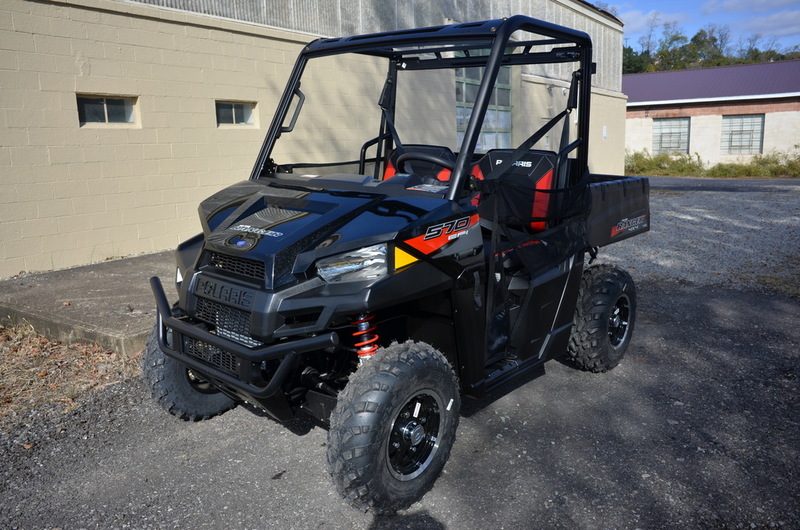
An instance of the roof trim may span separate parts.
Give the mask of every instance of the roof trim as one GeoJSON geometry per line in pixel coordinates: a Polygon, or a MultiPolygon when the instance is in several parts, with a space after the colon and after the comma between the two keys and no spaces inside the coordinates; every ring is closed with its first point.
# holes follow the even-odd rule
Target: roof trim
{"type": "Polygon", "coordinates": [[[622,27],[624,27],[624,22],[615,15],[605,9],[601,8],[594,4],[586,0],[575,0],[577,4],[581,4],[587,7],[609,19],[618,24],[622,27]]]}
{"type": "Polygon", "coordinates": [[[626,107],[653,106],[658,106],[682,104],[688,104],[737,101],[746,101],[772,99],[800,97],[800,92],[792,92],[790,93],[764,94],[724,97],[701,98],[687,99],[665,100],[660,100],[636,102],[628,102],[626,107]]]}

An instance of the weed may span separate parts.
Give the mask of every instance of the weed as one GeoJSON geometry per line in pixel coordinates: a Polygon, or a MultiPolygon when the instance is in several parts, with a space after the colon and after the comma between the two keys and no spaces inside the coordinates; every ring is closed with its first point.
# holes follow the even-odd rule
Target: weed
{"type": "Polygon", "coordinates": [[[662,154],[652,155],[646,150],[639,152],[626,152],[625,163],[625,175],[719,177],[724,178],[765,177],[800,178],[800,151],[796,148],[789,152],[774,151],[764,154],[754,155],[749,161],[740,163],[727,162],[714,164],[708,168],[697,152],[693,157],[687,154],[662,154]]]}

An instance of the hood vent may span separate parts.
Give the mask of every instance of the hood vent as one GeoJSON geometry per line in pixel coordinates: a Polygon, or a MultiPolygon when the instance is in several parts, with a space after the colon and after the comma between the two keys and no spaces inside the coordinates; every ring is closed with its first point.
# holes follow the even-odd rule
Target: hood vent
{"type": "Polygon", "coordinates": [[[258,281],[259,285],[263,285],[265,278],[266,271],[264,262],[236,256],[227,255],[216,252],[210,252],[210,265],[216,269],[229,273],[234,274],[258,281]]]}

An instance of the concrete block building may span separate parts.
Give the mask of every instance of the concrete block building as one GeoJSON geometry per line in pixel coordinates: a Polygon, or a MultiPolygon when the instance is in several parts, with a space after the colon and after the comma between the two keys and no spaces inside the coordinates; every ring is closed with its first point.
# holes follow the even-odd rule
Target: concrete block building
{"type": "MultiPolygon", "coordinates": [[[[580,0],[522,0],[455,3],[443,0],[392,1],[346,0],[238,0],[230,2],[199,0],[3,0],[0,9],[0,279],[26,271],[50,270],[171,248],[201,230],[196,209],[201,200],[224,187],[248,177],[284,83],[302,45],[319,36],[337,36],[496,18],[520,13],[585,31],[593,37],[598,68],[593,96],[592,170],[617,174],[623,168],[625,99],[621,91],[622,24],[618,19],[580,0]]],[[[526,74],[520,83],[538,87],[553,99],[567,83],[556,72],[544,70],[526,74]]],[[[452,135],[457,137],[455,86],[431,87],[431,91],[448,95],[443,104],[452,106],[452,135]]],[[[503,110],[520,119],[529,105],[520,89],[503,110]]],[[[513,123],[486,141],[514,141],[513,123]]],[[[531,119],[542,119],[561,110],[544,100],[545,114],[531,119]]]]}
{"type": "Polygon", "coordinates": [[[800,61],[779,62],[731,66],[707,69],[623,75],[623,91],[628,97],[626,127],[627,149],[633,152],[646,150],[652,154],[671,153],[698,155],[704,163],[711,165],[721,162],[742,162],[754,156],[775,151],[790,152],[800,147],[800,61]]]}

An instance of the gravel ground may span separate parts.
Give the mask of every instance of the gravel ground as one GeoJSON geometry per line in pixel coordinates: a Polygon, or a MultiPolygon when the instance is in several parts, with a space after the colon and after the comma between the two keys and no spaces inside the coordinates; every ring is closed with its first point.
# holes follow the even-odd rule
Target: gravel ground
{"type": "MultiPolygon", "coordinates": [[[[787,294],[800,296],[800,200],[800,182],[772,184],[767,180],[746,180],[731,184],[705,179],[682,179],[683,184],[665,186],[656,179],[650,196],[653,211],[651,231],[643,236],[607,248],[603,253],[604,260],[617,263],[648,280],[675,280],[686,284],[728,287],[735,289],[763,289],[778,288],[787,294]],[[795,286],[786,284],[791,280],[795,281],[795,286]]],[[[677,179],[663,179],[673,184],[677,179]]]]}
{"type": "Polygon", "coordinates": [[[726,191],[654,190],[651,201],[654,216],[652,232],[607,249],[601,258],[626,264],[639,287],[639,317],[632,346],[620,367],[601,375],[578,372],[556,362],[548,363],[546,376],[522,383],[481,401],[466,400],[452,457],[432,491],[411,509],[389,518],[354,511],[337,498],[324,466],[325,430],[303,421],[283,427],[242,407],[207,422],[184,423],[162,413],[149,399],[138,379],[82,396],[70,413],[53,406],[33,409],[15,430],[0,435],[0,528],[450,528],[800,528],[800,398],[797,374],[800,328],[797,261],[800,218],[800,185],[741,191],[738,184],[726,191]]]}

